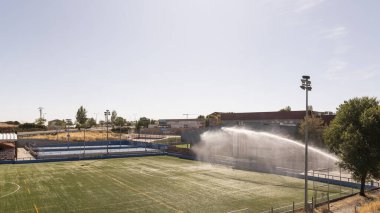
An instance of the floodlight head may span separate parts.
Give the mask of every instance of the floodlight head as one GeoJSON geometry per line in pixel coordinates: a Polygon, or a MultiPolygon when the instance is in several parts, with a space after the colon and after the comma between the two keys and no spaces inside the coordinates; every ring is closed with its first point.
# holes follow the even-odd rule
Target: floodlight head
{"type": "Polygon", "coordinates": [[[303,75],[302,78],[307,80],[310,79],[310,76],[306,75],[303,75]]]}
{"type": "Polygon", "coordinates": [[[303,85],[299,87],[302,89],[305,90],[306,87],[303,85]]]}

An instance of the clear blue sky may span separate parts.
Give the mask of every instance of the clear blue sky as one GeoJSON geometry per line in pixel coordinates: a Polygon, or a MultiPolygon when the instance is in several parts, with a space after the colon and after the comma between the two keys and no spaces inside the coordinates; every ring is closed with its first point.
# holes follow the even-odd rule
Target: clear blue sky
{"type": "Polygon", "coordinates": [[[299,88],[301,75],[310,74],[314,90],[310,93],[310,103],[317,111],[335,111],[336,107],[345,100],[358,96],[371,96],[380,97],[380,0],[254,0],[210,0],[152,0],[148,1],[104,0],[63,0],[59,1],[21,0],[0,0],[0,49],[1,103],[0,120],[32,121],[39,116],[37,107],[44,106],[47,119],[64,118],[73,118],[80,104],[86,107],[90,117],[97,113],[100,120],[105,109],[116,110],[129,120],[143,116],[154,118],[184,118],[183,113],[198,114],[208,114],[215,111],[238,112],[261,111],[276,111],[289,104],[293,110],[304,110],[305,93],[299,88]]]}

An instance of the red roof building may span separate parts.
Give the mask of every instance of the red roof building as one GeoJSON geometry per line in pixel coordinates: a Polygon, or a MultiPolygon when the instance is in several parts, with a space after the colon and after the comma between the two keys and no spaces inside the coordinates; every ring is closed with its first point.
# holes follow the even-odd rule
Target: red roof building
{"type": "MultiPolygon", "coordinates": [[[[233,113],[234,112],[226,113],[219,113],[222,124],[235,124],[237,125],[252,122],[256,122],[272,124],[276,123],[282,125],[288,125],[290,126],[299,124],[304,118],[306,113],[305,111],[278,111],[274,112],[255,112],[233,113]]],[[[331,113],[326,113],[311,111],[309,115],[313,114],[318,117],[321,117],[324,121],[327,126],[335,116],[331,113]]]]}

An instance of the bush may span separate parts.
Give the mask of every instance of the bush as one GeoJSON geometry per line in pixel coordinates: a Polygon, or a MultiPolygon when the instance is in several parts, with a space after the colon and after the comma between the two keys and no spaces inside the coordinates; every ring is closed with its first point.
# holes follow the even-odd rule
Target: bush
{"type": "Polygon", "coordinates": [[[17,121],[7,121],[4,123],[8,124],[13,125],[19,125],[21,124],[17,121]]]}
{"type": "Polygon", "coordinates": [[[174,146],[169,146],[167,150],[166,151],[170,153],[177,153],[189,156],[195,156],[195,154],[191,149],[185,148],[181,148],[174,146]]]}
{"type": "Polygon", "coordinates": [[[23,123],[25,124],[20,124],[18,128],[18,131],[42,131],[47,129],[46,126],[33,123],[23,123]]]}
{"type": "Polygon", "coordinates": [[[128,127],[122,127],[121,129],[118,127],[114,127],[116,128],[112,128],[111,131],[111,132],[116,133],[120,133],[120,129],[121,131],[121,133],[129,133],[127,132],[131,129],[128,127]]]}
{"type": "Polygon", "coordinates": [[[380,201],[375,201],[377,202],[372,202],[361,207],[360,209],[360,213],[372,213],[379,212],[380,210],[380,201]]]}

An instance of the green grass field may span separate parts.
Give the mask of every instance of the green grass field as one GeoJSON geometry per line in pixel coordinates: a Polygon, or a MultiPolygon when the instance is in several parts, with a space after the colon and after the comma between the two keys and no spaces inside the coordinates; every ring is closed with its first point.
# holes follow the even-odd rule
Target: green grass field
{"type": "Polygon", "coordinates": [[[277,207],[291,204],[292,201],[302,202],[303,196],[303,180],[287,177],[261,173],[237,170],[222,166],[164,156],[146,157],[102,160],[66,162],[13,165],[0,165],[0,212],[151,212],[227,212],[247,208],[249,212],[257,212],[269,210],[271,206],[277,207]]]}
{"type": "Polygon", "coordinates": [[[176,148],[190,148],[191,146],[191,144],[179,144],[174,146],[178,147],[176,148]]]}

